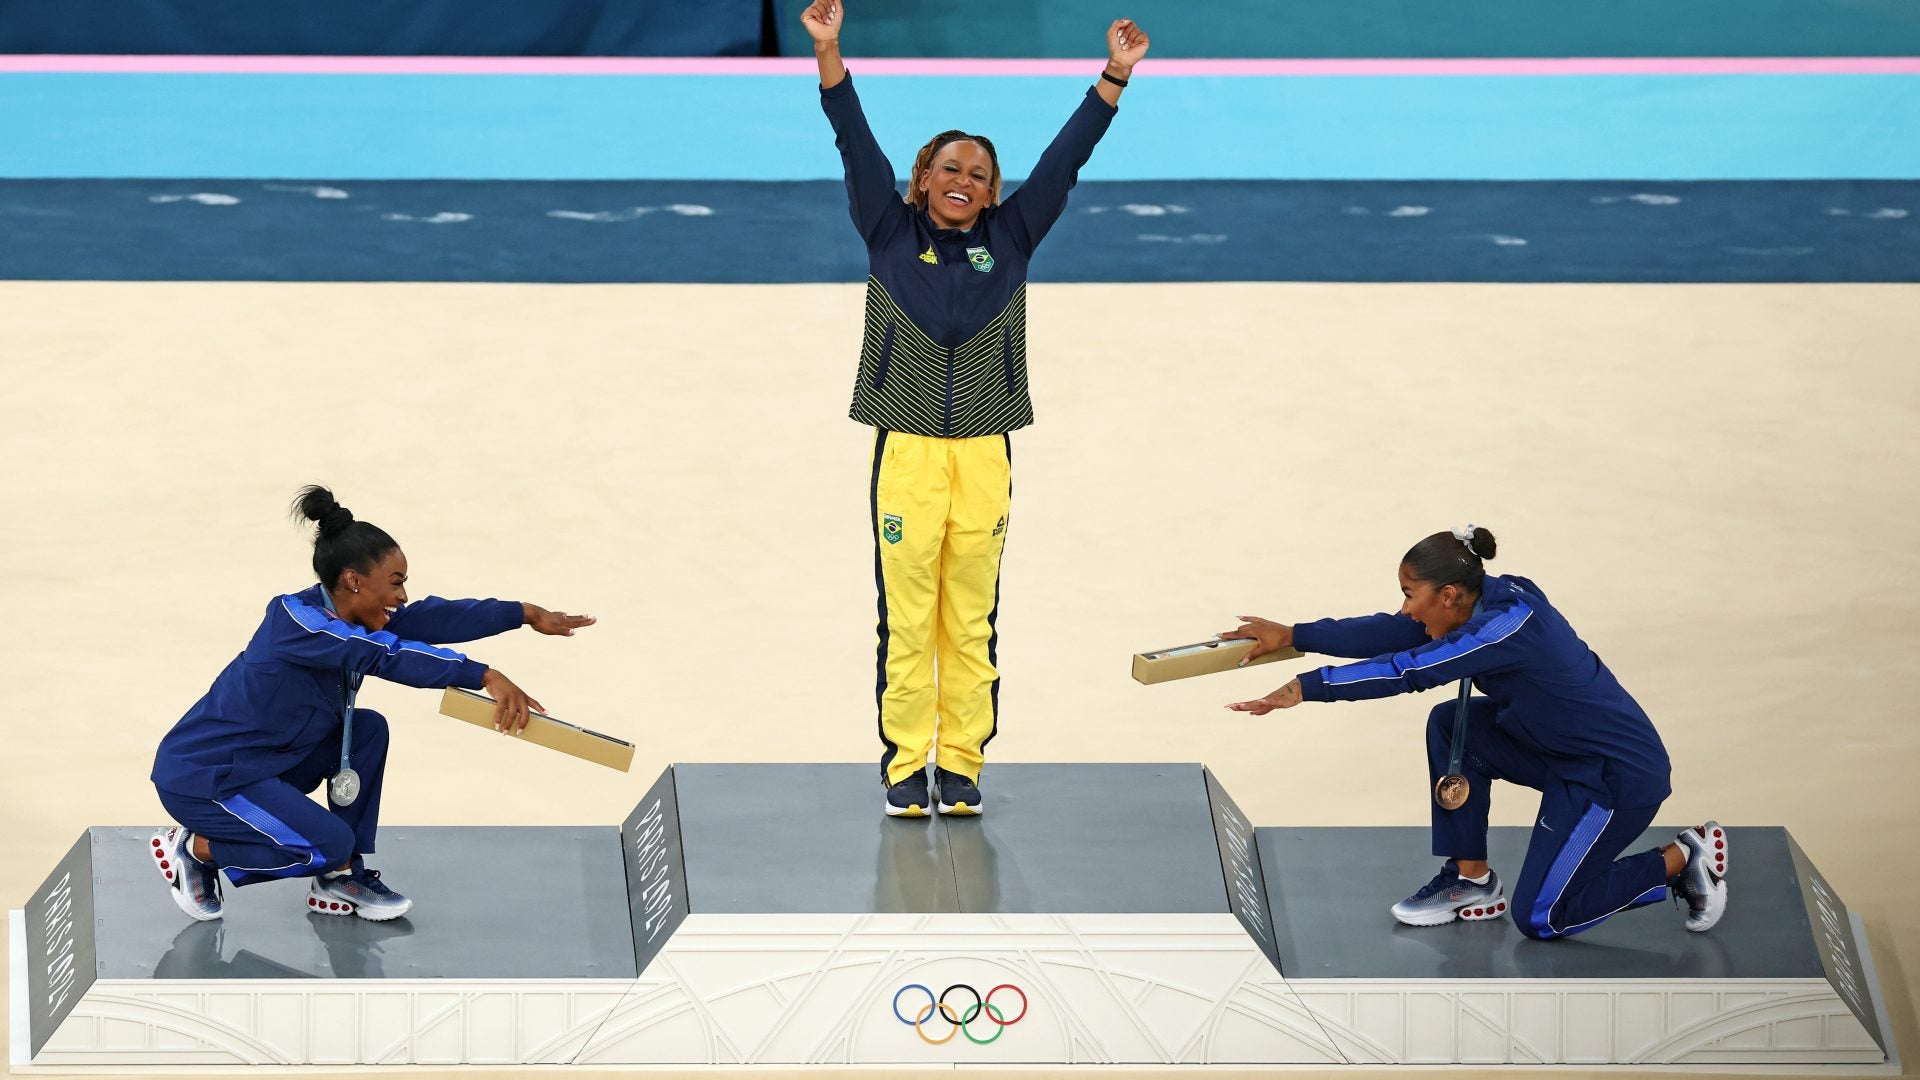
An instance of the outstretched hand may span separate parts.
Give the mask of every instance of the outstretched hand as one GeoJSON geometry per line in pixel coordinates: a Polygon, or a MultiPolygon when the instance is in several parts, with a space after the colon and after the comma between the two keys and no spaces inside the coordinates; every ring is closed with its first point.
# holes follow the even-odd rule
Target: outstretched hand
{"type": "Polygon", "coordinates": [[[572,615],[562,612],[556,612],[528,603],[524,603],[524,622],[538,633],[554,636],[572,636],[574,630],[595,624],[598,620],[590,615],[572,615]]]}
{"type": "Polygon", "coordinates": [[[1111,24],[1106,37],[1110,64],[1120,67],[1123,71],[1130,71],[1135,64],[1145,56],[1150,43],[1148,36],[1133,20],[1122,18],[1111,24]]]}
{"type": "Polygon", "coordinates": [[[1229,704],[1225,707],[1234,711],[1249,712],[1256,716],[1263,716],[1276,709],[1287,709],[1302,702],[1302,688],[1297,678],[1263,698],[1229,704]]]}
{"type": "Polygon", "coordinates": [[[814,0],[801,14],[802,23],[810,37],[817,43],[826,43],[836,41],[839,35],[843,17],[841,0],[814,0]]]}

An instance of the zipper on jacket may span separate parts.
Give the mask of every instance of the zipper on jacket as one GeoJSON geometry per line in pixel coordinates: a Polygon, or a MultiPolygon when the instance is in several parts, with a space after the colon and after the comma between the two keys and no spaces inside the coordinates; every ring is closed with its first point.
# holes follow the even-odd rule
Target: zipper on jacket
{"type": "MultiPolygon", "coordinates": [[[[950,344],[946,349],[945,393],[945,408],[942,434],[947,437],[953,437],[954,388],[956,349],[950,344]]],[[[948,287],[944,333],[950,340],[954,333],[955,321],[955,299],[960,290],[959,282],[964,279],[957,277],[948,287]]],[[[951,274],[966,269],[968,265],[966,260],[960,260],[951,274]]]]}
{"type": "Polygon", "coordinates": [[[948,437],[953,437],[954,383],[955,349],[949,345],[947,349],[946,364],[945,412],[943,427],[943,434],[948,437]]]}

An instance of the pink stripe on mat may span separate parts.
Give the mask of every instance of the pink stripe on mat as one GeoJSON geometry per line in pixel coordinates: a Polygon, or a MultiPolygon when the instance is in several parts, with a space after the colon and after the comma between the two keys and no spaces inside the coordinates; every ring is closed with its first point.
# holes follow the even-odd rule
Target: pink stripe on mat
{"type": "MultiPolygon", "coordinates": [[[[0,55],[0,73],[319,74],[562,75],[811,75],[816,69],[811,58],[448,57],[201,56],[45,55],[0,55]]],[[[1151,76],[1193,77],[1450,76],[1850,74],[1920,74],[1920,57],[1703,58],[1296,59],[1190,59],[1145,61],[1138,73],[1151,76]]],[[[1098,60],[854,58],[848,66],[864,75],[922,75],[1091,77],[1098,69],[1098,60]]]]}

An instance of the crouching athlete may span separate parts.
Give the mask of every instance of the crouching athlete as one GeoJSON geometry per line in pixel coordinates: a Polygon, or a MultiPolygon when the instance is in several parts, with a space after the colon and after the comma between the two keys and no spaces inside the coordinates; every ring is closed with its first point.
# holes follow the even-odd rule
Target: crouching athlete
{"type": "Polygon", "coordinates": [[[408,561],[391,535],[342,508],[326,488],[302,489],[294,512],[317,524],[312,564],[318,584],[268,601],[264,619],[242,652],[219,674],[208,691],[160,741],[151,776],[164,809],[179,823],[155,833],[148,850],[178,907],[197,921],[221,918],[221,874],[236,887],[283,878],[312,878],[305,902],[310,912],[382,921],[402,917],[413,905],[363,862],[375,845],[389,728],[380,713],[353,707],[354,695],[367,674],[411,686],[485,689],[497,700],[496,729],[518,732],[541,706],[499,671],[442,646],[490,637],[527,624],[542,634],[565,635],[596,620],[510,601],[425,599],[407,603],[408,561]],[[324,807],[307,794],[323,786],[329,789],[324,807]]]}
{"type": "MultiPolygon", "coordinates": [[[[1647,828],[1671,790],[1669,757],[1649,717],[1534,583],[1523,577],[1486,575],[1483,562],[1496,554],[1493,533],[1472,526],[1430,535],[1409,549],[1397,571],[1404,602],[1399,612],[1289,626],[1249,617],[1222,637],[1257,639],[1247,659],[1283,648],[1366,660],[1308,671],[1266,697],[1227,706],[1258,715],[1302,702],[1372,699],[1470,679],[1483,696],[1468,697],[1461,773],[1469,783],[1466,801],[1453,810],[1432,806],[1432,853],[1446,860],[1433,880],[1391,908],[1396,920],[1416,927],[1495,918],[1510,908],[1501,878],[1488,865],[1487,831],[1491,780],[1501,779],[1542,792],[1539,813],[1511,899],[1512,916],[1523,935],[1540,940],[1583,932],[1619,911],[1673,897],[1685,900],[1687,930],[1707,931],[1726,909],[1727,835],[1714,821],[1686,830],[1673,842],[1617,859],[1647,828]]],[[[1431,710],[1426,736],[1431,783],[1451,774],[1453,734],[1460,705],[1451,700],[1431,710]]]]}

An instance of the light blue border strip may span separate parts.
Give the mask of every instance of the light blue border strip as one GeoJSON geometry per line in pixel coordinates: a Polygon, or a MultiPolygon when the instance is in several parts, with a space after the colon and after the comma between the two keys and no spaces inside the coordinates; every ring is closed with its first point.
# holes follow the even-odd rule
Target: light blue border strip
{"type": "MultiPolygon", "coordinates": [[[[153,177],[802,180],[838,177],[839,165],[811,78],[787,76],[193,75],[0,73],[0,177],[153,177]]],[[[1920,179],[1920,138],[1902,137],[1920,130],[1920,75],[1797,75],[1206,77],[1143,79],[1126,94],[1118,121],[1083,175],[1088,179],[1920,179]]],[[[995,137],[1010,177],[1019,177],[1077,103],[1086,79],[1047,77],[875,76],[859,82],[876,133],[899,164],[933,131],[960,126],[995,137]]]]}

